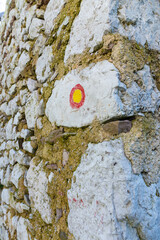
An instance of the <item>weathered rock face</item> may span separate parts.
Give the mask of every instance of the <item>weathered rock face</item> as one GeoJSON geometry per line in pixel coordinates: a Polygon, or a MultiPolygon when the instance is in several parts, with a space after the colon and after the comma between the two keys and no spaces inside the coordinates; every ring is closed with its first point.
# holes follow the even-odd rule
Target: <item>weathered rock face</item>
{"type": "Polygon", "coordinates": [[[0,240],[73,240],[124,240],[160,240],[160,234],[160,117],[159,113],[160,102],[160,2],[156,0],[139,1],[113,0],[115,1],[93,0],[38,0],[34,1],[22,0],[9,0],[7,5],[3,20],[0,24],[0,240]]]}
{"type": "Polygon", "coordinates": [[[81,163],[75,172],[71,190],[68,191],[68,195],[70,210],[68,218],[69,229],[74,235],[76,239],[140,239],[159,239],[159,225],[160,217],[158,209],[160,205],[160,198],[156,194],[157,186],[154,184],[149,187],[147,187],[141,175],[135,175],[132,171],[131,164],[124,155],[123,144],[121,138],[116,140],[108,141],[97,144],[89,144],[86,154],[81,158],[81,163]]]}

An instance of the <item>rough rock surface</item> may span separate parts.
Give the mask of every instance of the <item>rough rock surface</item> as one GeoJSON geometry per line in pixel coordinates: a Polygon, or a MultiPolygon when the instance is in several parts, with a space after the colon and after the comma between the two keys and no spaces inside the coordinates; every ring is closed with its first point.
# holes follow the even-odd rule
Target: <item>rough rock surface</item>
{"type": "Polygon", "coordinates": [[[148,0],[144,2],[136,0],[131,3],[125,0],[116,0],[110,1],[100,0],[83,0],[81,4],[80,12],[78,16],[75,20],[73,24],[69,45],[66,47],[65,62],[69,57],[70,55],[79,54],[83,52],[86,48],[90,48],[93,52],[94,47],[99,44],[102,40],[103,35],[109,32],[118,32],[123,35],[135,40],[143,45],[147,42],[150,48],[160,50],[160,43],[159,45],[160,33],[159,27],[160,21],[160,5],[159,1],[155,0],[154,1],[148,0]],[[86,15],[86,9],[88,10],[86,15]]]}
{"type": "Polygon", "coordinates": [[[117,95],[117,89],[123,87],[121,83],[118,78],[118,72],[114,65],[106,61],[103,62],[100,62],[95,65],[96,66],[92,65],[85,69],[79,72],[75,70],[71,72],[62,80],[56,82],[55,87],[52,94],[47,103],[46,110],[46,114],[51,122],[56,122],[57,125],[61,125],[71,127],[79,127],[84,126],[89,124],[97,117],[101,122],[118,115],[121,116],[122,114],[122,103],[120,99],[117,95]],[[70,100],[70,95],[71,91],[78,83],[84,88],[85,96],[84,105],[79,109],[75,109],[71,107],[70,100]],[[107,89],[104,92],[103,89],[107,89]],[[109,80],[112,79],[112,81],[109,80]]]}
{"type": "Polygon", "coordinates": [[[130,1],[122,0],[55,0],[7,0],[5,13],[0,24],[0,240],[75,240],[84,239],[107,240],[159,240],[160,177],[160,27],[160,2],[156,0],[134,0],[130,1]]]}
{"type": "Polygon", "coordinates": [[[100,121],[104,122],[109,119],[127,116],[131,116],[140,112],[154,112],[160,106],[160,94],[156,87],[150,72],[149,66],[145,65],[143,70],[136,72],[142,79],[145,88],[143,89],[139,87],[137,83],[133,82],[130,88],[120,81],[118,70],[114,66],[114,65],[107,61],[102,61],[94,65],[92,64],[88,67],[80,71],[73,70],[66,75],[63,80],[56,81],[52,94],[47,103],[46,108],[46,114],[51,122],[60,125],[71,127],[80,127],[88,125],[96,118],[100,121]],[[72,89],[79,84],[83,87],[85,97],[83,105],[79,107],[72,106],[71,101],[72,95],[71,97],[72,89]],[[121,93],[122,90],[125,93],[121,93]]]}
{"type": "Polygon", "coordinates": [[[28,187],[30,199],[31,199],[31,203],[33,204],[33,209],[38,210],[40,213],[43,220],[47,223],[51,223],[52,219],[50,205],[50,199],[47,193],[48,180],[46,174],[43,170],[42,163],[41,163],[37,166],[34,165],[34,161],[32,159],[30,166],[30,168],[27,174],[28,187]]]}
{"type": "Polygon", "coordinates": [[[70,209],[68,220],[69,228],[75,237],[75,239],[85,240],[90,239],[98,239],[102,240],[109,239],[124,239],[133,240],[144,239],[149,240],[153,239],[158,240],[159,238],[160,216],[159,212],[160,200],[158,196],[156,196],[156,189],[160,187],[160,183],[156,185],[146,186],[144,181],[141,175],[134,175],[129,160],[125,157],[122,140],[116,140],[100,143],[96,145],[92,144],[89,144],[86,154],[82,157],[81,162],[74,174],[71,190],[68,191],[68,198],[70,209]]]}

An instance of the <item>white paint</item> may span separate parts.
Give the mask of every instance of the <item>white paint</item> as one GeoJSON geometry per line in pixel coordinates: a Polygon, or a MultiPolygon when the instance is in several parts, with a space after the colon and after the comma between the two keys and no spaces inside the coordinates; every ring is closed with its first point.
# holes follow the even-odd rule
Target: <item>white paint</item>
{"type": "Polygon", "coordinates": [[[114,118],[118,118],[122,116],[132,116],[142,112],[156,112],[160,104],[160,93],[157,89],[154,81],[151,75],[149,66],[145,65],[143,70],[137,72],[137,73],[145,85],[141,89],[137,83],[133,81],[130,88],[127,88],[119,79],[119,73],[112,63],[105,60],[92,65],[80,71],[76,70],[73,70],[66,75],[63,79],[56,81],[52,94],[46,105],[46,114],[50,122],[69,127],[80,127],[88,125],[96,118],[102,122],[114,118]],[[73,109],[69,103],[71,89],[78,84],[81,84],[84,89],[86,98],[83,106],[78,109],[73,109]]]}
{"type": "Polygon", "coordinates": [[[82,156],[80,164],[74,174],[74,178],[77,181],[72,181],[72,185],[71,190],[68,191],[68,199],[70,210],[68,218],[68,224],[70,232],[73,233],[76,240],[98,239],[99,240],[120,240],[124,239],[131,240],[140,240],[137,234],[137,230],[142,239],[146,240],[150,239],[159,240],[160,215],[158,210],[160,203],[160,198],[156,196],[156,190],[160,186],[155,184],[148,187],[145,184],[141,175],[134,175],[129,161],[125,156],[121,139],[95,144],[89,144],[86,153],[82,156]]]}
{"type": "Polygon", "coordinates": [[[45,23],[45,32],[46,34],[50,34],[51,32],[54,28],[54,22],[56,18],[60,12],[65,2],[65,0],[50,0],[48,4],[44,15],[45,23]]]}
{"type": "Polygon", "coordinates": [[[113,64],[107,61],[103,61],[96,64],[92,64],[88,67],[80,71],[74,70],[68,73],[64,78],[56,82],[52,94],[47,103],[46,108],[46,114],[49,119],[51,123],[56,123],[57,125],[61,125],[71,127],[79,127],[84,126],[90,124],[97,117],[100,121],[104,121],[113,117],[122,115],[122,104],[120,99],[118,96],[118,89],[121,87],[125,87],[125,85],[120,82],[118,76],[118,71],[113,64]],[[71,89],[77,84],[81,84],[84,89],[86,97],[84,104],[81,108],[77,109],[72,109],[69,101],[71,89]]]}
{"type": "Polygon", "coordinates": [[[69,43],[66,49],[65,58],[65,63],[69,57],[75,54],[79,54],[83,52],[86,48],[90,48],[91,52],[97,44],[102,41],[103,36],[106,31],[111,32],[118,32],[123,35],[135,40],[143,45],[148,42],[149,47],[155,49],[160,50],[160,45],[159,41],[160,37],[160,2],[156,0],[152,0],[140,1],[136,0],[129,2],[126,0],[107,0],[83,0],[81,4],[80,10],[79,14],[74,21],[71,32],[70,39],[69,43]],[[121,22],[126,21],[125,27],[121,22]]]}
{"type": "Polygon", "coordinates": [[[52,222],[52,218],[50,204],[50,198],[47,193],[48,185],[48,179],[45,172],[43,171],[42,162],[40,163],[36,166],[33,159],[30,164],[30,167],[27,173],[28,188],[29,192],[29,196],[31,201],[33,211],[34,210],[38,210],[41,215],[42,219],[48,224],[52,222]]]}
{"type": "Polygon", "coordinates": [[[37,79],[40,83],[44,83],[51,74],[51,70],[50,66],[52,62],[53,58],[53,51],[52,46],[47,46],[43,51],[42,55],[38,58],[36,65],[36,71],[37,79]]]}

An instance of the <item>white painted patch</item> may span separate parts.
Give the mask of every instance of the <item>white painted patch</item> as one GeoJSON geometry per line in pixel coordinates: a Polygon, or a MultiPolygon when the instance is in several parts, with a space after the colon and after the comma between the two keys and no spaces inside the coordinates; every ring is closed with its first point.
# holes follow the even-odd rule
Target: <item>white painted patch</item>
{"type": "Polygon", "coordinates": [[[29,195],[31,202],[31,203],[33,206],[32,210],[38,210],[41,215],[42,219],[48,224],[52,222],[51,210],[50,205],[50,198],[47,193],[48,185],[48,179],[45,172],[43,170],[42,166],[42,162],[38,165],[36,166],[34,163],[34,158],[31,162],[30,167],[27,173],[27,179],[28,183],[29,195]]]}
{"type": "Polygon", "coordinates": [[[160,5],[159,1],[155,0],[150,0],[142,1],[136,0],[132,1],[122,0],[107,0],[83,0],[81,4],[80,12],[74,21],[73,26],[71,31],[70,40],[68,45],[66,49],[65,57],[65,61],[72,55],[82,53],[85,49],[89,47],[92,52],[94,47],[101,41],[105,31],[114,32],[118,32],[123,35],[135,40],[143,45],[147,42],[150,48],[160,50],[160,27],[159,29],[160,21],[160,5]],[[87,8],[87,14],[85,13],[87,8]],[[124,20],[126,23],[125,25],[124,20]]]}
{"type": "Polygon", "coordinates": [[[131,164],[125,156],[121,139],[95,144],[89,144],[87,151],[82,157],[81,162],[74,174],[74,178],[77,181],[72,181],[72,186],[68,193],[68,201],[70,209],[68,220],[69,231],[73,234],[76,240],[86,240],[90,239],[97,240],[120,240],[124,239],[131,240],[139,240],[138,234],[142,239],[146,240],[150,239],[159,240],[160,215],[158,210],[160,205],[160,198],[156,196],[156,188],[160,187],[158,184],[152,185],[149,187],[146,186],[141,175],[134,175],[132,171],[131,164]]]}
{"type": "Polygon", "coordinates": [[[97,117],[100,121],[104,121],[115,116],[119,116],[122,115],[122,104],[120,99],[118,96],[118,89],[121,87],[125,87],[125,85],[120,82],[118,76],[118,70],[114,66],[114,65],[107,61],[103,61],[96,64],[92,64],[88,67],[80,71],[74,70],[67,74],[64,78],[59,81],[56,81],[52,94],[47,103],[46,108],[46,114],[49,119],[52,123],[56,122],[57,125],[62,125],[70,127],[79,127],[84,126],[89,124],[97,117]],[[70,95],[71,91],[78,83],[84,88],[85,96],[85,100],[83,106],[78,109],[73,109],[70,104],[70,95]]]}
{"type": "Polygon", "coordinates": [[[49,99],[46,105],[46,114],[52,124],[53,123],[69,127],[80,127],[88,125],[96,118],[102,122],[106,121],[106,120],[123,116],[132,116],[142,112],[155,112],[158,108],[160,104],[160,93],[157,89],[154,81],[151,75],[149,66],[145,65],[143,70],[137,72],[137,73],[145,85],[141,89],[136,82],[132,82],[131,87],[127,88],[119,79],[119,73],[112,63],[105,60],[92,65],[80,71],[76,70],[73,70],[64,77],[65,78],[55,82],[55,86],[49,99]],[[84,104],[78,108],[74,108],[73,103],[70,103],[70,95],[73,88],[79,84],[83,87],[85,94],[84,104]],[[120,91],[123,90],[123,93],[120,91]]]}

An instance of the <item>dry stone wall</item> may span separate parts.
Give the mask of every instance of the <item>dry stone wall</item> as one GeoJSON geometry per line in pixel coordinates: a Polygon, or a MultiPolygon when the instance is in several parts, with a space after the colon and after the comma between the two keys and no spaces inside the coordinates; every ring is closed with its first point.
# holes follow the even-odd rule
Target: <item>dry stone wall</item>
{"type": "Polygon", "coordinates": [[[160,0],[137,1],[110,0],[8,0],[3,20],[0,24],[0,240],[7,240],[125,240],[160,240],[160,216],[160,88],[160,0]]]}

